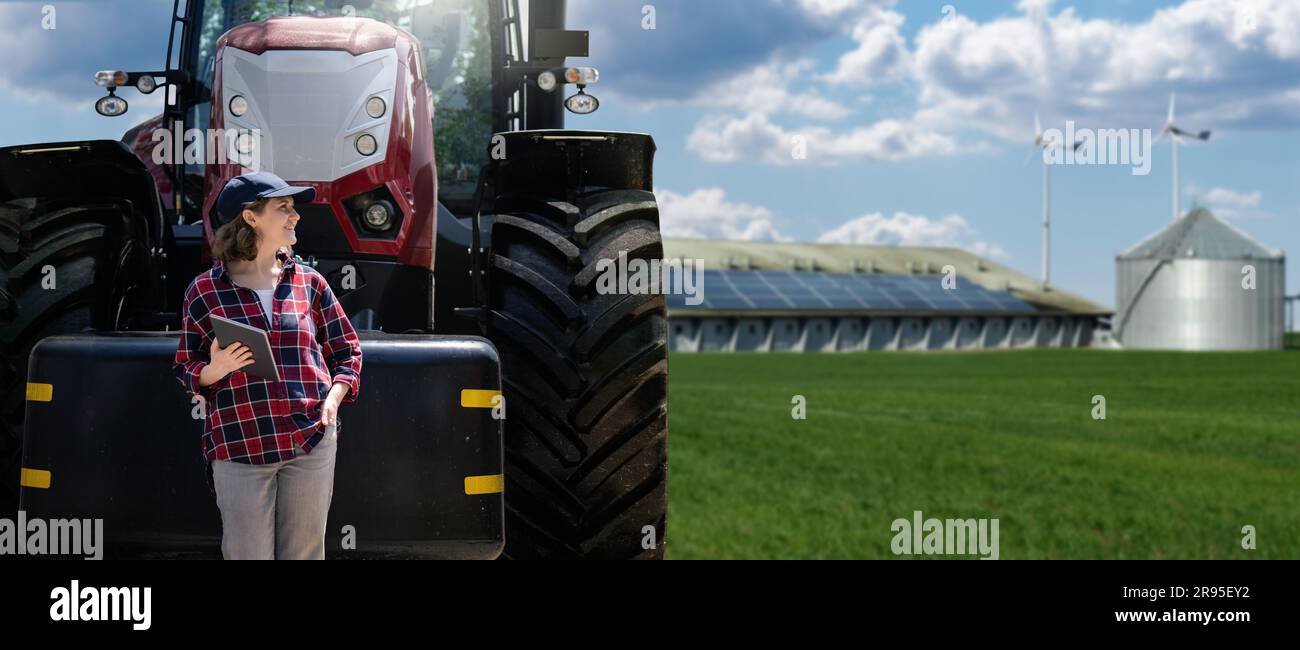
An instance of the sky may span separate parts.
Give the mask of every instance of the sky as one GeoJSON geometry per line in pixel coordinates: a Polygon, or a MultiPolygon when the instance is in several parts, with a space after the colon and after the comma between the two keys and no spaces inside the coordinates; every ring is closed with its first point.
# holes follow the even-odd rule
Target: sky
{"type": "MultiPolygon", "coordinates": [[[[1293,0],[1221,0],[1080,2],[957,0],[569,0],[569,28],[591,31],[591,57],[570,62],[599,67],[602,79],[589,90],[603,101],[596,115],[569,118],[570,128],[649,132],[658,145],[654,179],[666,236],[963,247],[1037,278],[1041,270],[1042,158],[1035,143],[1035,113],[1046,130],[1149,130],[1154,139],[1165,125],[1171,93],[1177,93],[1175,124],[1186,132],[1212,131],[1210,139],[1181,146],[1181,195],[1184,209],[1202,204],[1267,245],[1294,254],[1300,249],[1300,3],[1293,0]]],[[[103,0],[43,2],[0,1],[0,59],[6,62],[0,73],[0,145],[119,137],[129,126],[159,111],[160,97],[123,93],[132,105],[127,116],[111,119],[94,114],[93,71],[101,69],[158,69],[164,56],[170,0],[103,0]],[[44,5],[57,9],[57,29],[41,29],[44,5]]],[[[1051,167],[1052,284],[1113,307],[1114,255],[1172,221],[1171,147],[1165,138],[1134,151],[1149,163],[1062,164],[1051,167]]],[[[1288,293],[1300,292],[1300,263],[1288,268],[1288,293]]]]}

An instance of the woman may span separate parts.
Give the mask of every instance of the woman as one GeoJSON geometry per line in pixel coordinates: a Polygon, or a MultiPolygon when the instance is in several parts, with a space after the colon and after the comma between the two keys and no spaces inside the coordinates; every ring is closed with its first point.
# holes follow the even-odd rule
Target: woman
{"type": "Polygon", "coordinates": [[[202,440],[210,490],[215,493],[223,524],[222,551],[226,559],[323,559],[327,516],[332,497],[340,403],[356,401],[363,355],[354,328],[322,275],[291,257],[299,217],[294,201],[311,202],[315,196],[314,188],[293,187],[270,172],[256,172],[231,179],[217,200],[217,215],[225,222],[215,234],[212,268],[198,275],[187,287],[182,314],[182,332],[173,370],[190,395],[204,396],[206,416],[202,440]],[[220,316],[266,330],[281,381],[259,377],[239,370],[254,362],[251,350],[239,343],[224,344],[213,337],[210,315],[220,316]]]}

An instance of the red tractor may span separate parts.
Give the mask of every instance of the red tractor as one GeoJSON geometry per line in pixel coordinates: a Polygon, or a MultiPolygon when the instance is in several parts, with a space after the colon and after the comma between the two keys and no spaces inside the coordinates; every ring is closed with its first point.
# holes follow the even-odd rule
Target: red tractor
{"type": "Polygon", "coordinates": [[[667,358],[664,296],[651,294],[609,295],[595,289],[602,260],[662,258],[657,206],[652,193],[654,142],[647,134],[565,130],[565,112],[592,113],[599,103],[586,89],[599,78],[595,69],[568,66],[567,58],[587,56],[587,33],[564,29],[565,0],[532,0],[526,17],[515,0],[384,1],[175,0],[165,68],[141,72],[102,71],[95,78],[109,92],[95,107],[109,117],[128,111],[124,89],[164,93],[164,112],[113,141],[64,142],[0,148],[0,386],[4,516],[104,519],[106,554],[115,557],[219,556],[220,516],[203,478],[199,436],[206,404],[190,403],[170,372],[185,283],[210,264],[216,197],[228,178],[256,167],[317,190],[315,202],[297,207],[303,219],[294,256],[324,274],[361,335],[366,367],[358,401],[345,406],[328,540],[329,557],[661,558],[666,538],[667,358]]]}

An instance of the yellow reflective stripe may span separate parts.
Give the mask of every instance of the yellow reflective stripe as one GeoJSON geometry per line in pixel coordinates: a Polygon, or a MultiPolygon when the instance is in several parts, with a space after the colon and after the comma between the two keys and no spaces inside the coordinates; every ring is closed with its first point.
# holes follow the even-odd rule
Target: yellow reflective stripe
{"type": "Polygon", "coordinates": [[[20,486],[25,487],[47,489],[50,487],[51,479],[51,472],[47,470],[25,468],[21,468],[20,479],[20,486]]]}
{"type": "Polygon", "coordinates": [[[33,382],[28,382],[26,390],[26,399],[30,401],[35,401],[48,402],[52,400],[52,384],[33,382]]]}
{"type": "Polygon", "coordinates": [[[461,406],[468,408],[493,408],[493,398],[501,394],[501,392],[496,390],[462,389],[460,398],[461,406]]]}
{"type": "Polygon", "coordinates": [[[504,478],[502,474],[495,475],[469,476],[464,478],[465,492],[468,495],[500,493],[504,491],[504,478]]]}

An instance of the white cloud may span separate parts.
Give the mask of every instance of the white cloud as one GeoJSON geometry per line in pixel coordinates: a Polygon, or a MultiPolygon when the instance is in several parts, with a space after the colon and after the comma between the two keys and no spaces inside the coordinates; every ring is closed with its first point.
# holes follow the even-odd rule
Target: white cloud
{"type": "Polygon", "coordinates": [[[1049,1],[1022,2],[1020,15],[978,23],[962,16],[922,28],[915,39],[914,60],[920,105],[916,122],[933,127],[961,124],[1012,140],[1024,140],[1033,111],[1040,110],[1051,124],[1071,118],[1081,125],[1121,128],[1157,127],[1162,121],[1169,91],[1179,93],[1178,123],[1190,129],[1300,128],[1300,4],[1290,0],[1189,0],[1181,5],[1158,10],[1144,22],[1080,18],[1071,7],[1052,14],[1049,1]]]}
{"type": "Polygon", "coordinates": [[[966,249],[978,255],[1007,258],[1006,252],[999,246],[975,239],[976,232],[962,216],[953,213],[936,220],[898,210],[891,218],[877,212],[858,217],[822,234],[817,241],[823,243],[950,247],[966,249]]]}
{"type": "Polygon", "coordinates": [[[1197,198],[1205,204],[1215,206],[1226,206],[1242,208],[1258,207],[1262,200],[1262,191],[1242,192],[1217,186],[1203,192],[1197,185],[1189,184],[1186,189],[1187,193],[1197,198]]]}
{"type": "Polygon", "coordinates": [[[904,22],[904,16],[894,11],[875,11],[859,22],[853,29],[852,37],[857,43],[857,48],[841,56],[834,71],[822,77],[824,81],[837,85],[852,85],[861,86],[895,80],[910,75],[911,56],[900,30],[904,22]]]}
{"type": "MultiPolygon", "coordinates": [[[[655,194],[659,204],[662,232],[664,237],[742,241],[794,241],[779,231],[774,223],[774,215],[764,206],[728,201],[725,190],[715,187],[698,189],[686,195],[657,187],[655,194]]],[[[975,230],[961,215],[951,214],[937,220],[900,211],[889,218],[878,212],[864,215],[823,233],[816,240],[821,243],[947,247],[961,248],[982,256],[1008,258],[1001,246],[977,239],[975,230]]]]}
{"type": "Polygon", "coordinates": [[[1258,209],[1262,202],[1262,191],[1243,192],[1218,186],[1205,190],[1194,184],[1188,184],[1185,189],[1185,193],[1220,216],[1231,219],[1272,218],[1272,213],[1258,209]]]}
{"type": "Polygon", "coordinates": [[[923,26],[910,45],[903,36],[904,17],[891,2],[854,3],[838,0],[786,0],[797,4],[810,21],[838,21],[856,45],[841,55],[830,72],[812,75],[805,61],[789,65],[766,63],[730,78],[714,107],[738,109],[742,114],[727,118],[712,116],[699,123],[687,142],[690,149],[710,161],[760,160],[772,164],[789,164],[792,137],[803,135],[809,146],[809,159],[824,165],[856,160],[896,160],[982,149],[980,132],[1013,142],[1028,141],[1032,114],[1043,113],[1045,127],[1060,126],[1067,118],[1086,128],[1155,128],[1161,124],[1169,91],[1180,93],[1178,124],[1189,129],[1300,128],[1300,3],[1289,0],[1192,0],[1157,11],[1141,22],[1082,17],[1072,8],[1055,9],[1051,0],[1021,0],[1015,14],[980,22],[961,13],[923,26]],[[824,94],[827,89],[843,91],[902,81],[914,90],[914,111],[846,131],[803,127],[776,120],[777,115],[794,115],[815,120],[847,119],[857,98],[824,94]],[[792,85],[802,75],[817,83],[792,85]]]}
{"type": "Polygon", "coordinates": [[[895,0],[794,0],[794,4],[799,8],[807,19],[828,25],[837,26],[853,25],[868,17],[872,16],[896,4],[895,0]]]}
{"type": "Polygon", "coordinates": [[[848,108],[813,91],[792,92],[789,87],[792,81],[807,78],[813,65],[813,61],[804,59],[789,63],[775,62],[758,66],[721,84],[715,89],[693,101],[698,105],[731,108],[765,114],[790,113],[821,120],[839,120],[851,114],[848,108]]]}
{"type": "Polygon", "coordinates": [[[710,162],[754,161],[778,165],[801,164],[833,165],[852,160],[900,160],[925,155],[946,155],[955,153],[959,150],[953,139],[945,135],[917,128],[913,123],[896,120],[883,120],[845,132],[837,133],[823,127],[787,129],[768,120],[766,115],[755,112],[742,117],[710,116],[703,119],[688,136],[687,149],[710,162]],[[796,157],[796,153],[805,154],[803,158],[796,157]]]}
{"type": "Polygon", "coordinates": [[[706,90],[682,96],[664,96],[652,98],[629,97],[616,91],[612,94],[619,102],[646,111],[685,106],[713,109],[731,109],[768,115],[787,114],[815,120],[831,121],[840,120],[852,114],[851,109],[822,95],[807,82],[815,76],[811,71],[815,62],[809,58],[786,62],[777,60],[751,67],[720,82],[709,84],[706,90]],[[800,83],[800,91],[791,91],[791,84],[800,83]]]}
{"type": "Polygon", "coordinates": [[[685,195],[668,190],[656,189],[655,194],[658,201],[663,236],[695,239],[791,241],[780,234],[773,223],[773,215],[766,207],[743,203],[732,203],[727,200],[725,190],[714,187],[698,189],[685,195]]]}

